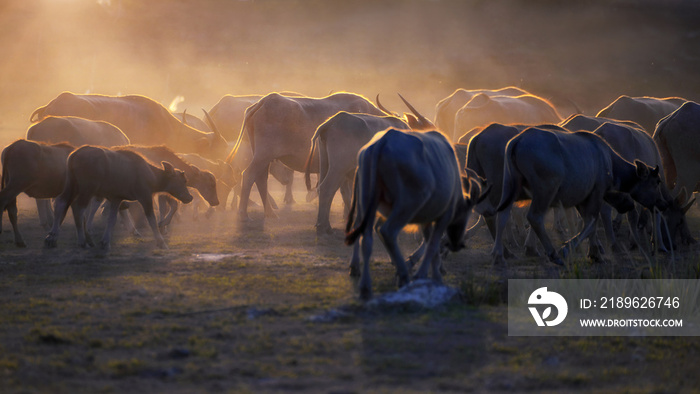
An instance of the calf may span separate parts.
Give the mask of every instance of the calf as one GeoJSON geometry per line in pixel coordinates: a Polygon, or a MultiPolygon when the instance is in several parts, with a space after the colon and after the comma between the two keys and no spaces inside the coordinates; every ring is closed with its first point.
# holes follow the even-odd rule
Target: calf
{"type": "Polygon", "coordinates": [[[527,214],[527,219],[540,240],[550,261],[559,265],[563,264],[544,228],[544,215],[551,204],[560,204],[566,207],[576,207],[584,222],[582,231],[565,243],[562,252],[565,258],[571,248],[575,248],[583,238],[590,238],[589,257],[600,258],[595,231],[595,223],[604,200],[623,213],[635,207],[629,196],[644,206],[650,208],[657,206],[662,209],[668,207],[659,190],[660,179],[658,166],[654,169],[637,160],[633,163],[626,161],[618,154],[599,136],[588,132],[565,133],[535,128],[528,128],[509,141],[505,153],[502,196],[498,206],[497,231],[493,252],[494,263],[503,262],[502,234],[512,205],[524,187],[533,198],[527,214]],[[624,195],[618,192],[629,193],[624,195]]]}
{"type": "Polygon", "coordinates": [[[110,209],[108,221],[100,246],[103,250],[109,251],[111,234],[114,227],[121,202],[125,200],[134,200],[139,202],[142,206],[159,248],[168,248],[158,229],[153,208],[153,193],[168,192],[185,204],[193,200],[187,189],[185,173],[175,169],[169,162],[162,162],[162,169],[152,165],[141,155],[133,151],[125,149],[109,149],[91,146],[82,146],[69,155],[67,161],[67,168],[63,192],[55,199],[53,227],[45,239],[45,247],[56,247],[60,227],[66,215],[68,207],[72,206],[79,246],[84,247],[95,245],[85,230],[85,211],[92,197],[107,199],[110,209]]]}
{"type": "MultiPolygon", "coordinates": [[[[215,176],[209,171],[201,170],[196,166],[189,163],[181,158],[169,148],[165,146],[149,146],[127,145],[118,148],[134,151],[140,154],[152,163],[168,162],[175,168],[184,172],[187,179],[187,186],[196,189],[211,207],[219,205],[219,201],[217,193],[215,176]]],[[[162,227],[169,225],[178,208],[178,202],[164,194],[164,198],[159,199],[161,203],[161,213],[165,213],[165,205],[168,205],[170,209],[165,216],[161,218],[159,226],[162,227]]]]}
{"type": "Polygon", "coordinates": [[[178,154],[179,157],[184,160],[201,169],[206,170],[212,173],[216,179],[216,188],[218,199],[220,203],[220,207],[225,210],[225,208],[227,197],[232,190],[234,185],[240,181],[240,174],[237,175],[231,165],[221,160],[213,161],[205,158],[197,154],[178,154]]]}
{"type": "MultiPolygon", "coordinates": [[[[26,135],[27,140],[55,143],[66,142],[76,147],[84,145],[94,145],[108,147],[130,144],[130,140],[119,128],[107,122],[91,120],[73,116],[47,116],[28,128],[26,135]]],[[[41,225],[48,229],[51,225],[52,214],[49,200],[37,198],[36,202],[41,225]]]]}
{"type": "MultiPolygon", "coordinates": [[[[443,134],[434,131],[425,133],[406,132],[391,128],[375,135],[372,140],[360,151],[351,208],[347,224],[346,244],[353,245],[360,236],[364,264],[360,281],[360,296],[364,299],[371,298],[371,283],[369,265],[372,249],[372,232],[377,211],[387,219],[377,230],[396,268],[400,287],[407,283],[409,273],[397,243],[397,236],[404,226],[410,223],[421,225],[426,245],[421,265],[413,278],[424,278],[431,263],[434,280],[441,281],[439,248],[442,236],[446,232],[449,250],[456,251],[463,247],[462,239],[470,211],[473,205],[472,200],[463,193],[463,183],[453,148],[443,134]]],[[[352,259],[351,275],[357,275],[359,270],[359,260],[352,259]]],[[[359,251],[356,245],[354,252],[359,251]]]]}
{"type": "Polygon", "coordinates": [[[20,139],[7,146],[3,151],[1,156],[2,166],[2,190],[0,190],[0,214],[6,210],[14,231],[15,244],[20,247],[26,246],[18,227],[16,197],[23,192],[30,197],[38,199],[48,199],[56,197],[61,193],[66,172],[66,159],[73,150],[73,146],[65,143],[53,144],[48,144],[20,139]]]}

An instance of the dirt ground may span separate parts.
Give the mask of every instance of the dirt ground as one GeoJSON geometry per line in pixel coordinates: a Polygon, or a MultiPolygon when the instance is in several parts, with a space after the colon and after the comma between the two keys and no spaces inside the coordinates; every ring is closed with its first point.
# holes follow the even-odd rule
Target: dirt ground
{"type": "MultiPolygon", "coordinates": [[[[279,208],[279,219],[263,221],[260,207],[252,209],[253,224],[239,225],[231,211],[196,219],[186,211],[168,233],[169,250],[157,249],[148,229],[140,239],[121,231],[115,235],[111,253],[106,258],[76,247],[73,223],[67,218],[57,249],[42,249],[44,230],[39,226],[32,200],[20,200],[20,224],[29,247],[15,248],[7,221],[0,239],[0,297],[4,304],[0,311],[0,386],[3,392],[39,393],[112,392],[254,392],[288,391],[349,393],[356,392],[500,392],[523,391],[550,392],[691,392],[700,386],[696,363],[700,354],[700,340],[696,337],[601,337],[533,338],[508,336],[502,276],[490,267],[488,234],[480,233],[470,240],[468,249],[448,257],[446,283],[461,290],[461,299],[431,311],[412,308],[368,309],[358,300],[355,282],[348,275],[349,248],[342,243],[341,233],[317,238],[314,228],[316,203],[305,203],[300,179],[296,180],[296,204],[279,208]]],[[[510,278],[557,277],[645,277],[650,266],[634,253],[611,257],[605,264],[591,265],[579,251],[568,270],[552,269],[544,260],[519,258],[511,263],[510,278]]],[[[372,265],[375,296],[395,290],[394,273],[384,248],[377,241],[372,265]]],[[[690,251],[671,265],[666,258],[658,258],[659,277],[699,277],[698,251],[690,251]]],[[[332,225],[341,228],[340,204],[333,208],[332,225]]],[[[405,251],[416,246],[416,240],[409,234],[401,239],[405,251]]],[[[700,230],[697,210],[693,210],[693,232],[700,230]]],[[[275,195],[281,200],[281,190],[273,184],[275,195]]]]}

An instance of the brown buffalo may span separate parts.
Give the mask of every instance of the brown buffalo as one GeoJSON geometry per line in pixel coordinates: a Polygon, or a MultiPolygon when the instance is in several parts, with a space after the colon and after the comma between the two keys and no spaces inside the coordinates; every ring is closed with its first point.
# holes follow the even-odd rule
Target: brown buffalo
{"type": "Polygon", "coordinates": [[[516,87],[507,87],[495,90],[487,89],[480,89],[474,90],[458,89],[449,96],[439,101],[436,107],[435,124],[438,129],[445,133],[455,142],[459,136],[455,127],[455,117],[458,111],[478,94],[484,94],[490,96],[519,96],[529,94],[528,92],[516,87]]]}
{"type": "Polygon", "coordinates": [[[142,206],[159,248],[168,248],[158,229],[153,208],[153,193],[168,192],[186,204],[193,199],[187,189],[187,180],[184,172],[174,169],[170,163],[164,161],[161,168],[152,165],[141,155],[133,151],[125,149],[110,149],[91,146],[84,146],[77,149],[68,157],[64,189],[55,201],[53,227],[45,239],[45,247],[56,247],[60,227],[70,206],[73,212],[79,244],[83,248],[94,244],[85,230],[86,224],[86,208],[92,198],[107,199],[110,208],[108,222],[100,246],[105,251],[109,250],[111,237],[121,202],[125,200],[138,201],[142,206]]]}
{"type": "Polygon", "coordinates": [[[183,124],[161,104],[149,98],[137,95],[121,96],[111,96],[91,94],[81,95],[64,92],[46,105],[35,110],[30,117],[30,121],[38,121],[50,115],[59,116],[76,116],[88,119],[106,121],[116,126],[125,133],[133,144],[150,145],[164,144],[177,152],[198,153],[210,158],[221,158],[226,154],[228,147],[226,140],[217,132],[204,132],[183,124]]]}
{"type": "MultiPolygon", "coordinates": [[[[68,144],[62,143],[49,145],[44,143],[24,140],[19,140],[7,146],[3,151],[1,156],[2,166],[2,190],[0,190],[0,213],[7,211],[14,233],[15,245],[22,247],[26,246],[18,227],[16,197],[23,192],[34,199],[50,199],[59,195],[63,189],[66,170],[66,159],[75,147],[68,144]]],[[[45,222],[50,224],[50,218],[44,218],[45,222]]],[[[47,210],[44,214],[48,214],[47,210]]]]}
{"type": "MultiPolygon", "coordinates": [[[[266,217],[275,216],[268,198],[267,181],[270,163],[276,159],[294,171],[304,171],[306,161],[312,136],[319,125],[339,111],[380,115],[385,114],[364,97],[349,93],[338,93],[322,98],[296,97],[285,97],[275,92],[266,96],[246,110],[244,123],[236,145],[226,161],[231,163],[235,158],[244,134],[250,139],[253,155],[252,161],[243,173],[239,209],[239,220],[249,220],[247,209],[252,184],[256,184],[262,200],[266,217]]],[[[318,172],[317,160],[314,160],[311,172],[318,172]]]]}
{"type": "Polygon", "coordinates": [[[240,181],[240,174],[236,174],[232,166],[222,160],[213,161],[196,154],[178,154],[179,157],[184,160],[201,169],[211,172],[216,177],[216,188],[219,202],[222,209],[225,209],[226,200],[234,185],[240,181]]]}
{"type": "Polygon", "coordinates": [[[465,193],[464,187],[470,187],[471,182],[461,177],[454,151],[445,135],[434,131],[424,133],[403,131],[391,128],[378,134],[360,151],[354,185],[352,204],[346,227],[346,244],[354,246],[351,264],[351,275],[360,275],[358,252],[362,252],[363,265],[360,282],[360,297],[366,299],[371,297],[370,259],[372,251],[374,224],[377,213],[387,218],[378,231],[395,267],[400,287],[409,282],[409,271],[397,243],[397,235],[409,223],[421,225],[424,239],[423,258],[414,279],[426,278],[431,265],[433,279],[441,282],[440,241],[445,234],[450,250],[457,251],[464,247],[462,240],[470,212],[480,193],[465,193]],[[356,241],[361,237],[361,245],[357,246],[356,241]]]}
{"type": "MultiPolygon", "coordinates": [[[[207,121],[211,123],[215,123],[223,135],[227,140],[232,141],[236,139],[241,131],[246,109],[260,100],[264,95],[225,95],[208,111],[209,115],[207,121]]],[[[276,161],[271,164],[270,172],[281,184],[285,186],[285,191],[284,202],[290,204],[295,202],[292,194],[293,180],[293,171],[276,161]]],[[[250,147],[250,143],[245,133],[235,158],[230,164],[239,175],[249,164],[252,159],[252,151],[250,147]]],[[[233,208],[237,200],[237,196],[240,190],[240,184],[233,189],[234,193],[231,205],[233,208]]],[[[288,97],[304,97],[304,95],[293,92],[282,92],[278,94],[288,97]]],[[[272,198],[269,194],[267,198],[272,198]]]]}
{"type": "Polygon", "coordinates": [[[670,114],[688,100],[676,97],[663,98],[647,97],[631,97],[623,95],[598,112],[597,117],[605,117],[620,120],[627,120],[635,122],[643,127],[648,134],[652,135],[659,120],[670,114]]]}
{"type": "Polygon", "coordinates": [[[658,207],[663,210],[668,207],[658,187],[661,182],[659,175],[659,167],[653,168],[638,160],[633,163],[627,161],[618,154],[598,135],[588,132],[564,132],[531,127],[511,139],[505,149],[502,196],[498,206],[497,231],[493,252],[494,262],[499,263],[504,262],[502,236],[512,204],[524,190],[533,198],[527,214],[527,219],[540,240],[550,261],[559,265],[564,265],[544,228],[544,215],[552,204],[560,204],[564,207],[576,207],[584,222],[582,231],[563,245],[561,252],[564,257],[585,238],[589,238],[589,258],[600,259],[600,251],[595,229],[595,225],[604,200],[623,213],[635,207],[630,197],[647,208],[658,207]]]}
{"type": "MultiPolygon", "coordinates": [[[[103,121],[97,121],[71,116],[48,116],[28,128],[26,135],[27,140],[39,141],[49,143],[55,143],[66,142],[76,147],[84,145],[92,145],[109,147],[129,144],[130,140],[118,127],[103,121]]],[[[51,226],[52,215],[49,201],[44,199],[36,199],[37,208],[41,225],[47,228],[51,226]]]]}
{"type": "MultiPolygon", "coordinates": [[[[203,170],[181,158],[174,152],[166,146],[147,146],[129,145],[118,147],[119,149],[130,150],[140,154],[152,163],[168,162],[176,169],[184,172],[187,179],[187,186],[196,189],[211,207],[219,205],[215,176],[209,171],[203,170]]],[[[170,208],[166,215],[162,217],[159,223],[159,227],[163,227],[169,225],[175,213],[177,212],[179,203],[176,199],[170,198],[165,194],[165,198],[158,200],[166,203],[170,208]]],[[[161,205],[161,214],[166,212],[165,206],[161,205]]]]}
{"type": "Polygon", "coordinates": [[[66,142],[74,146],[93,145],[108,147],[130,144],[130,140],[119,128],[105,121],[97,121],[71,116],[48,116],[28,128],[26,135],[26,140],[40,141],[50,143],[55,143],[66,142]]]}
{"type": "Polygon", "coordinates": [[[455,132],[459,135],[479,127],[484,127],[491,123],[535,125],[559,123],[562,119],[554,106],[546,100],[534,95],[510,96],[490,96],[486,94],[478,94],[458,111],[455,117],[455,132]]]}

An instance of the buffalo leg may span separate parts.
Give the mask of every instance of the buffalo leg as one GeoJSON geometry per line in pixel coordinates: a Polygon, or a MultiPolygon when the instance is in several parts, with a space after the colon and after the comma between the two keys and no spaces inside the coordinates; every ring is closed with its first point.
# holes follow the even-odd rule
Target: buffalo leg
{"type": "Polygon", "coordinates": [[[257,187],[263,204],[265,217],[271,218],[275,218],[277,217],[271,204],[270,196],[268,190],[269,164],[265,169],[259,173],[255,181],[257,187]]]}
{"type": "Polygon", "coordinates": [[[73,195],[65,195],[63,193],[57,197],[54,202],[54,217],[52,227],[44,242],[46,247],[56,247],[61,224],[63,223],[69,207],[73,199],[73,195]]]}
{"type": "Polygon", "coordinates": [[[503,235],[504,232],[508,223],[512,207],[512,205],[507,207],[496,215],[496,235],[494,239],[494,245],[491,253],[494,265],[505,264],[504,254],[503,235]]]}
{"type": "Polygon", "coordinates": [[[330,233],[331,231],[330,218],[329,220],[332,202],[336,193],[345,179],[344,174],[338,174],[331,168],[328,173],[330,175],[325,177],[319,186],[319,195],[318,212],[316,224],[316,229],[317,233],[330,233]]]}
{"type": "Polygon", "coordinates": [[[7,210],[9,219],[13,227],[15,243],[17,246],[24,247],[26,246],[18,229],[17,224],[17,213],[16,198],[21,192],[21,190],[10,187],[6,187],[0,191],[0,232],[2,232],[2,226],[1,213],[7,210]]]}
{"type": "Polygon", "coordinates": [[[37,210],[41,226],[45,229],[51,229],[53,222],[51,204],[50,199],[36,199],[37,210]]]}
{"type": "Polygon", "coordinates": [[[392,261],[395,266],[398,279],[398,286],[401,287],[408,283],[409,279],[408,272],[404,259],[398,245],[397,238],[402,229],[410,220],[411,216],[411,212],[404,212],[400,210],[401,203],[397,200],[391,213],[387,218],[385,223],[381,225],[379,232],[382,240],[390,256],[392,261]]]}
{"type": "Polygon", "coordinates": [[[360,298],[364,300],[370,299],[372,296],[370,268],[370,260],[372,251],[373,241],[372,234],[373,230],[372,226],[367,226],[360,241],[363,260],[363,268],[361,274],[359,287],[360,293],[360,298]]]}
{"type": "Polygon", "coordinates": [[[440,271],[440,267],[441,263],[439,253],[440,241],[452,217],[452,214],[445,214],[438,219],[434,225],[425,225],[432,227],[424,230],[424,235],[428,236],[425,242],[427,243],[422,262],[418,270],[414,276],[414,279],[426,278],[429,265],[432,264],[433,280],[439,283],[442,283],[442,277],[440,271]]]}
{"type": "Polygon", "coordinates": [[[267,180],[270,166],[270,162],[264,163],[263,159],[259,159],[256,155],[253,159],[248,167],[243,173],[242,180],[238,213],[239,213],[239,220],[249,220],[247,212],[247,208],[249,201],[251,189],[254,183],[257,187],[264,207],[265,215],[272,217],[276,216],[273,211],[268,199],[267,180]]]}
{"type": "MultiPolygon", "coordinates": [[[[612,216],[612,207],[607,204],[603,204],[600,211],[600,215],[604,229],[611,251],[617,253],[620,249],[616,238],[612,216]]],[[[633,238],[636,234],[632,234],[633,238]]],[[[593,246],[589,245],[589,249],[593,246]]],[[[590,249],[589,254],[590,256],[590,249]]]]}
{"type": "Polygon", "coordinates": [[[164,249],[168,248],[159,230],[155,216],[153,205],[153,200],[151,195],[147,198],[143,198],[138,201],[142,206],[147,220],[152,231],[158,247],[164,249]]]}
{"type": "Polygon", "coordinates": [[[360,246],[360,242],[355,242],[353,245],[352,253],[350,261],[350,277],[358,277],[361,275],[360,266],[360,253],[361,255],[360,246]]]}
{"type": "Polygon", "coordinates": [[[80,204],[79,197],[71,206],[73,214],[76,231],[77,239],[78,246],[82,248],[86,248],[93,245],[87,242],[86,229],[86,217],[85,212],[88,206],[80,204]]]}
{"type": "Polygon", "coordinates": [[[544,221],[548,209],[551,204],[552,197],[542,198],[536,198],[534,195],[529,209],[527,213],[527,219],[530,224],[532,229],[538,237],[544,248],[546,254],[552,262],[558,265],[563,265],[562,261],[557,254],[553,245],[545,229],[544,221]]]}
{"type": "MultiPolygon", "coordinates": [[[[168,226],[169,226],[175,214],[177,213],[179,205],[178,201],[174,198],[168,195],[160,195],[159,198],[159,206],[161,206],[161,219],[158,223],[158,227],[163,230],[168,226]],[[162,213],[165,206],[169,207],[167,214],[163,216],[162,213]]],[[[196,207],[192,208],[196,211],[196,207]]]]}
{"type": "Polygon", "coordinates": [[[6,207],[8,213],[8,217],[13,229],[15,244],[19,247],[26,247],[26,244],[19,230],[18,225],[17,209],[16,198],[12,199],[6,207]]]}
{"type": "Polygon", "coordinates": [[[109,200],[109,212],[106,227],[102,239],[100,243],[100,248],[106,252],[110,250],[111,246],[111,239],[112,235],[117,219],[119,212],[119,207],[121,203],[121,200],[109,200]]]}

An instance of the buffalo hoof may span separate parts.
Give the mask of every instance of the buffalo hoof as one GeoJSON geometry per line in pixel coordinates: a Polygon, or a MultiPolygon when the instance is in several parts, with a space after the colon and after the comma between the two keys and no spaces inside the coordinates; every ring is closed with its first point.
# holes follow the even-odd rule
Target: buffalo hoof
{"type": "Polygon", "coordinates": [[[408,275],[403,276],[399,275],[398,274],[396,278],[397,282],[397,287],[400,288],[404,287],[405,286],[409,283],[408,275]]]}
{"type": "Polygon", "coordinates": [[[516,255],[511,252],[508,248],[504,248],[504,257],[507,259],[512,259],[517,257],[516,255]]]}
{"type": "Polygon", "coordinates": [[[363,287],[361,286],[359,290],[360,290],[360,299],[366,301],[371,299],[372,297],[372,293],[371,288],[367,287],[363,287]]]}
{"type": "Polygon", "coordinates": [[[317,235],[329,235],[333,233],[332,228],[330,225],[324,225],[316,224],[316,227],[315,225],[317,235]]]}
{"type": "Polygon", "coordinates": [[[108,252],[111,248],[110,242],[102,241],[100,241],[99,248],[101,251],[108,252]]]}
{"type": "Polygon", "coordinates": [[[350,268],[350,276],[355,278],[360,277],[360,270],[358,267],[351,265],[350,268]]]}
{"type": "Polygon", "coordinates": [[[18,247],[23,248],[27,247],[26,243],[22,240],[19,240],[15,242],[15,245],[18,247]]]}
{"type": "Polygon", "coordinates": [[[57,246],[57,239],[55,235],[49,235],[45,238],[44,242],[44,246],[48,248],[56,248],[57,246]]]}
{"type": "Polygon", "coordinates": [[[265,213],[265,218],[270,219],[278,219],[278,215],[273,211],[268,211],[266,212],[265,213]]]}

